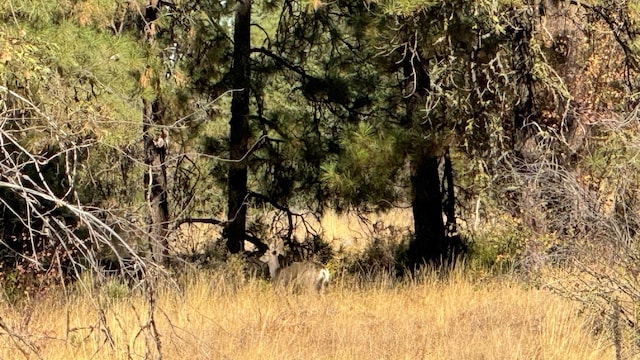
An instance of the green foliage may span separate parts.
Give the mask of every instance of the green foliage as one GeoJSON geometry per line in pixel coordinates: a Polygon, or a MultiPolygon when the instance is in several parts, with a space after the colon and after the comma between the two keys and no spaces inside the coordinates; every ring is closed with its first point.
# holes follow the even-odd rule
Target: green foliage
{"type": "Polygon", "coordinates": [[[180,67],[188,76],[192,88],[195,92],[205,94],[214,98],[221,92],[217,89],[225,74],[230,70],[232,48],[230,20],[231,16],[229,9],[225,8],[223,3],[219,1],[201,1],[196,3],[186,2],[179,12],[174,13],[172,21],[166,24],[168,34],[172,35],[167,45],[172,41],[180,40],[181,52],[189,55],[181,59],[180,67]],[[213,89],[217,90],[211,95],[213,89]]]}
{"type": "Polygon", "coordinates": [[[0,286],[3,290],[3,300],[9,303],[9,304],[16,305],[27,298],[28,294],[25,289],[26,285],[25,284],[31,276],[26,277],[17,270],[13,270],[8,272],[3,272],[0,284],[0,286]]]}
{"type": "Polygon", "coordinates": [[[388,0],[386,1],[380,1],[383,5],[383,9],[385,13],[404,16],[411,16],[419,12],[430,8],[439,5],[440,1],[426,1],[404,0],[388,0]]]}
{"type": "Polygon", "coordinates": [[[468,243],[468,262],[471,268],[476,268],[490,271],[496,273],[506,273],[514,271],[523,257],[527,239],[529,238],[527,229],[520,224],[507,221],[503,226],[497,226],[490,230],[477,233],[468,243]]]}
{"type": "Polygon", "coordinates": [[[0,3],[0,12],[3,16],[3,21],[12,21],[30,23],[40,28],[49,26],[67,15],[72,7],[72,1],[40,0],[11,0],[0,3]]]}
{"type": "Polygon", "coordinates": [[[53,54],[57,49],[55,44],[51,44],[32,34],[24,30],[17,27],[9,26],[0,23],[0,31],[7,35],[0,40],[0,77],[1,85],[13,88],[24,88],[28,95],[37,92],[43,82],[49,77],[54,74],[54,69],[50,60],[53,54]]]}
{"type": "Polygon", "coordinates": [[[0,62],[1,84],[11,89],[22,89],[23,95],[35,100],[35,105],[40,107],[57,123],[71,129],[71,136],[97,138],[111,145],[126,143],[134,140],[137,130],[130,124],[140,124],[141,118],[135,98],[139,91],[138,78],[146,66],[145,55],[133,39],[126,36],[113,37],[91,28],[79,26],[72,22],[62,21],[49,27],[33,28],[29,22],[17,27],[11,22],[0,24],[2,31],[9,35],[4,42],[0,42],[0,62]]]}
{"type": "Polygon", "coordinates": [[[404,271],[403,266],[406,266],[409,241],[412,235],[408,233],[403,234],[379,229],[383,231],[374,230],[372,238],[363,251],[356,255],[352,255],[341,259],[335,259],[329,262],[329,266],[333,273],[345,272],[349,274],[356,274],[368,279],[373,279],[385,275],[393,277],[404,271]]]}
{"type": "Polygon", "coordinates": [[[129,296],[131,292],[129,286],[125,283],[116,279],[110,279],[101,285],[101,291],[103,296],[109,301],[116,301],[125,299],[129,296]]]}
{"type": "Polygon", "coordinates": [[[334,155],[330,161],[323,164],[321,178],[324,188],[329,192],[336,195],[336,206],[344,208],[349,205],[360,206],[372,203],[382,207],[392,204],[398,197],[393,185],[397,183],[396,175],[403,162],[403,155],[393,134],[375,129],[370,123],[362,122],[354,126],[348,126],[343,130],[344,134],[340,140],[339,145],[342,150],[339,154],[334,155]],[[341,201],[349,201],[350,203],[341,203],[341,201]]]}
{"type": "Polygon", "coordinates": [[[52,55],[56,60],[55,65],[59,76],[67,82],[66,91],[58,96],[68,101],[68,107],[78,107],[84,111],[85,116],[77,118],[70,116],[70,120],[81,121],[84,128],[92,128],[94,136],[110,146],[130,143],[138,136],[138,127],[141,121],[140,105],[136,95],[140,94],[139,78],[147,65],[146,55],[133,39],[123,36],[116,38],[85,27],[78,27],[71,23],[63,23],[58,27],[43,34],[50,42],[57,43],[60,51],[52,55]]]}
{"type": "Polygon", "coordinates": [[[5,301],[12,305],[19,305],[36,297],[44,294],[54,289],[60,285],[61,278],[55,269],[45,270],[30,262],[22,261],[10,269],[7,265],[8,261],[4,261],[0,266],[0,301],[5,301]]]}
{"type": "Polygon", "coordinates": [[[624,224],[625,233],[615,235],[623,238],[630,237],[634,238],[640,230],[640,219],[637,215],[640,208],[640,194],[637,190],[640,179],[640,149],[637,145],[638,141],[637,125],[631,123],[614,131],[605,127],[599,128],[595,134],[590,148],[585,151],[580,163],[582,173],[578,181],[594,190],[594,196],[592,200],[598,207],[601,219],[624,224]]]}
{"type": "Polygon", "coordinates": [[[120,159],[126,161],[125,153],[112,150],[126,147],[136,142],[140,135],[142,115],[140,109],[141,88],[139,79],[149,64],[146,46],[141,46],[137,40],[125,34],[117,37],[90,26],[83,26],[74,21],[60,19],[48,26],[35,26],[30,22],[15,24],[12,20],[0,25],[8,36],[0,44],[0,84],[31,100],[40,112],[31,125],[40,124],[42,132],[26,130],[21,138],[26,149],[35,153],[43,152],[53,143],[56,147],[89,144],[95,144],[90,151],[81,153],[77,160],[85,163],[77,174],[76,190],[82,201],[104,204],[104,200],[112,198],[129,203],[136,195],[132,188],[123,186],[121,176],[138,179],[142,177],[141,173],[127,174],[111,171],[120,159]],[[123,189],[126,193],[121,192],[115,189],[123,189]]]}

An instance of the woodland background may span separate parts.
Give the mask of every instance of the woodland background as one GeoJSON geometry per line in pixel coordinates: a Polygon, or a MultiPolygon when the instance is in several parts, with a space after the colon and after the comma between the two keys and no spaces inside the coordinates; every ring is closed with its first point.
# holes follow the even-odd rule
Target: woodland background
{"type": "MultiPolygon", "coordinates": [[[[257,293],[277,310],[279,299],[263,286],[264,268],[256,260],[274,238],[286,242],[289,260],[316,259],[328,264],[337,286],[326,298],[287,300],[294,322],[317,318],[318,325],[356,314],[340,307],[353,295],[370,309],[404,299],[418,310],[433,304],[413,297],[440,291],[496,288],[516,306],[522,297],[543,298],[533,316],[558,300],[572,312],[568,333],[579,326],[591,329],[579,341],[599,343],[590,355],[582,342],[560,355],[549,354],[566,335],[561,331],[521,352],[475,347],[490,358],[598,358],[608,351],[618,359],[640,354],[638,327],[640,297],[638,232],[640,228],[639,158],[640,54],[640,3],[631,0],[591,1],[532,0],[422,1],[411,0],[265,1],[9,0],[0,4],[0,280],[4,289],[0,333],[7,356],[52,358],[73,350],[113,358],[185,356],[184,349],[200,349],[195,357],[212,358],[210,350],[245,359],[239,348],[204,350],[213,340],[204,338],[185,347],[172,342],[181,316],[172,299],[183,299],[189,310],[215,299],[244,315],[236,306],[261,307],[249,294],[257,293]],[[55,312],[66,313],[66,324],[46,325],[35,321],[55,312]],[[91,304],[72,327],[70,318],[78,304],[91,304]]],[[[473,353],[437,353],[449,336],[443,332],[411,342],[431,345],[404,348],[393,342],[378,352],[360,352],[364,339],[326,347],[310,342],[300,349],[338,349],[316,354],[318,358],[356,358],[397,349],[410,358],[473,358],[473,353]]],[[[226,331],[234,340],[254,331],[278,328],[253,354],[257,358],[277,356],[269,351],[281,332],[268,312],[255,326],[226,331]]],[[[493,322],[484,311],[473,328],[493,322]]],[[[538,325],[513,324],[525,334],[538,325]]],[[[491,306],[508,312],[497,297],[491,306]]],[[[374,330],[393,335],[399,329],[374,330]]]]}

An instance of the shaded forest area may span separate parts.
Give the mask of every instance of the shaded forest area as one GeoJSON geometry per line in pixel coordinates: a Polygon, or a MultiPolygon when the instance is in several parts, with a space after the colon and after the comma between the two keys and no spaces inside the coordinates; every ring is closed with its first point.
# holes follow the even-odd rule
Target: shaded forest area
{"type": "MultiPolygon", "coordinates": [[[[226,260],[240,254],[248,264],[266,251],[270,239],[283,239],[293,257],[332,261],[336,255],[316,224],[328,212],[356,214],[361,217],[409,208],[413,217],[410,233],[396,249],[385,270],[412,273],[422,266],[447,267],[458,258],[492,272],[506,270],[533,277],[546,265],[562,265],[579,273],[582,281],[555,288],[559,293],[594,306],[634,327],[638,320],[636,305],[640,300],[638,235],[640,220],[638,111],[640,104],[640,4],[633,1],[504,1],[341,0],[334,2],[261,1],[11,0],[0,3],[0,278],[11,297],[73,282],[88,273],[114,272],[133,281],[167,275],[184,265],[208,266],[213,258],[226,260]],[[207,236],[205,250],[187,255],[174,253],[170,245],[182,228],[204,223],[220,229],[207,236]]],[[[385,224],[370,224],[376,235],[385,224]]],[[[144,288],[153,295],[152,280],[144,288]]]]}

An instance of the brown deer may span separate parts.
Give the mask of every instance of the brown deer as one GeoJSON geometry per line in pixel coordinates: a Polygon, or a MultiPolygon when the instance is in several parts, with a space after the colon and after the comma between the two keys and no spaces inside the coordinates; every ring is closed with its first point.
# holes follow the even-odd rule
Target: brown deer
{"type": "Polygon", "coordinates": [[[282,267],[279,258],[282,254],[282,243],[275,246],[272,243],[266,253],[259,259],[268,265],[272,283],[278,287],[282,287],[295,292],[313,290],[321,294],[327,287],[330,277],[329,271],[323,264],[313,261],[295,262],[288,266],[282,267]]]}

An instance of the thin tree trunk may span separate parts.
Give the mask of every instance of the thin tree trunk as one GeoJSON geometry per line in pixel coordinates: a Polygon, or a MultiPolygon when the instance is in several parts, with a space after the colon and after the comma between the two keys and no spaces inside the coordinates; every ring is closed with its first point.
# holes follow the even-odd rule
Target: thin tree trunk
{"type": "Polygon", "coordinates": [[[512,138],[512,142],[517,154],[521,157],[527,153],[527,149],[524,149],[524,145],[530,132],[527,130],[532,122],[536,122],[538,115],[534,101],[535,97],[535,82],[533,72],[533,65],[534,60],[531,51],[531,41],[533,34],[532,20],[527,17],[515,17],[516,21],[517,29],[513,31],[513,41],[517,44],[514,56],[514,66],[516,75],[515,80],[518,90],[517,102],[514,106],[514,112],[512,138]]]}
{"type": "Polygon", "coordinates": [[[444,203],[444,212],[446,216],[446,237],[456,236],[457,230],[455,212],[455,203],[454,182],[453,169],[449,149],[447,148],[444,155],[444,181],[446,186],[443,191],[446,196],[444,203]]]}
{"type": "MultiPolygon", "coordinates": [[[[167,237],[169,216],[167,190],[167,179],[165,162],[167,149],[167,138],[164,130],[154,138],[152,129],[163,122],[164,111],[159,92],[159,84],[157,79],[146,79],[153,82],[154,89],[158,95],[154,100],[143,100],[143,127],[144,159],[147,170],[144,175],[145,193],[149,213],[148,224],[149,245],[152,257],[155,262],[162,264],[166,264],[168,257],[168,241],[167,237]]],[[[155,34],[153,22],[157,20],[160,9],[158,0],[149,0],[144,15],[145,22],[143,32],[148,42],[153,42],[155,34]]]]}
{"type": "Polygon", "coordinates": [[[232,253],[237,253],[243,250],[246,227],[246,207],[244,203],[247,193],[247,164],[244,158],[248,150],[248,142],[251,134],[248,123],[250,87],[250,33],[251,11],[251,0],[239,0],[236,7],[234,30],[234,46],[232,72],[232,78],[234,91],[231,106],[230,135],[229,141],[230,159],[237,160],[230,163],[228,177],[228,222],[226,230],[228,251],[232,253]]]}
{"type": "Polygon", "coordinates": [[[168,242],[167,238],[169,214],[168,208],[167,185],[167,179],[165,162],[166,156],[166,134],[164,131],[155,139],[150,133],[150,129],[158,123],[162,116],[159,100],[150,101],[143,100],[144,111],[143,128],[143,137],[145,158],[145,162],[147,169],[144,176],[145,188],[145,196],[149,210],[149,240],[152,258],[156,263],[166,263],[168,252],[168,242]]]}

